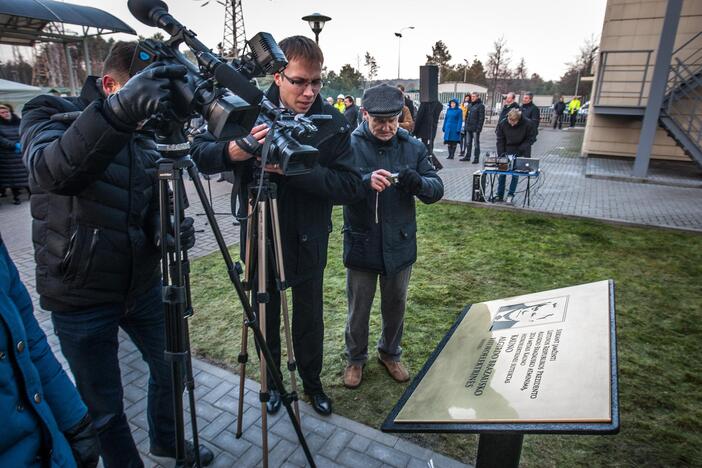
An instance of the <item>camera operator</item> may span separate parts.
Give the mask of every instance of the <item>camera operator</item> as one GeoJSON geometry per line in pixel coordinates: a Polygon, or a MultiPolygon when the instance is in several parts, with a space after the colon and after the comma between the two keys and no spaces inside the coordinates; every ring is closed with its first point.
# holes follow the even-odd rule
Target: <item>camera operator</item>
{"type": "MultiPolygon", "coordinates": [[[[305,115],[322,114],[331,115],[332,119],[317,124],[318,132],[299,141],[317,148],[320,153],[318,162],[309,173],[288,177],[276,173],[280,169],[272,168],[271,180],[277,184],[281,234],[287,283],[292,287],[292,331],[295,356],[305,392],[310,398],[314,409],[324,416],[332,413],[331,399],[324,393],[320,378],[322,367],[324,330],[323,321],[323,274],[327,258],[328,237],[331,230],[331,214],[333,204],[346,204],[357,200],[363,195],[360,174],[353,167],[349,142],[350,125],[343,116],[318,96],[322,86],[321,73],[324,58],[321,50],[312,39],[301,36],[292,36],[281,41],[279,45],[289,62],[285,70],[274,75],[274,82],[266,93],[270,100],[296,113],[305,115]]],[[[247,186],[251,182],[254,165],[253,155],[243,150],[239,145],[248,146],[245,142],[216,142],[210,133],[195,138],[191,155],[203,173],[214,173],[233,169],[241,182],[241,197],[247,200],[247,186]]],[[[280,294],[272,289],[266,312],[266,339],[279,368],[280,366],[280,294]]],[[[270,413],[278,412],[281,404],[280,393],[272,388],[267,406],[270,413]]],[[[267,129],[263,126],[256,126],[247,139],[262,143],[267,129]]],[[[246,203],[240,208],[239,219],[246,217],[246,203]]],[[[245,226],[242,222],[242,250],[245,243],[245,226]]]]}
{"type": "Polygon", "coordinates": [[[351,142],[354,159],[363,176],[365,199],[344,207],[344,263],[347,268],[348,315],[345,334],[347,364],[343,377],[343,384],[349,388],[357,388],[361,384],[363,367],[368,357],[369,318],[378,280],[380,278],[382,333],[377,346],[378,359],[395,381],[404,382],[409,379],[409,373],[400,361],[405,307],[412,266],[416,259],[416,241],[415,196],[427,204],[440,200],[444,191],[443,183],[429,162],[427,147],[403,129],[399,129],[399,116],[404,106],[402,91],[396,88],[383,84],[366,90],[363,99],[363,110],[366,121],[352,133],[351,142]]]}
{"type": "MultiPolygon", "coordinates": [[[[51,311],[55,332],[100,436],[101,453],[105,467],[143,466],[123,410],[123,393],[118,357],[118,329],[122,328],[131,338],[149,367],[147,415],[151,455],[158,457],[175,458],[175,435],[170,364],[164,359],[165,341],[164,317],[160,281],[160,242],[156,161],[160,156],[151,137],[136,131],[139,125],[156,112],[168,110],[172,97],[171,82],[185,77],[186,69],[181,66],[166,66],[156,63],[130,79],[128,72],[137,43],[117,42],[104,61],[103,78],[88,77],[79,97],[66,99],[47,95],[35,98],[25,105],[21,130],[25,164],[29,168],[37,285],[42,308],[51,311]],[[80,114],[74,120],[62,113],[80,114]]],[[[194,245],[194,231],[191,218],[185,218],[181,235],[184,249],[194,245]]],[[[214,455],[202,445],[200,451],[203,464],[210,463],[214,455]]],[[[186,455],[188,462],[194,459],[193,446],[189,442],[186,455]]],[[[163,241],[173,246],[172,236],[167,235],[163,241]]]]}
{"type": "MultiPolygon", "coordinates": [[[[496,131],[497,138],[496,143],[498,156],[513,155],[527,158],[531,157],[531,146],[535,143],[537,136],[537,128],[533,121],[523,117],[520,110],[515,108],[510,110],[507,114],[506,118],[498,124],[496,131]]],[[[503,200],[506,179],[506,175],[500,175],[498,179],[497,197],[492,201],[500,202],[503,200]]],[[[507,203],[512,203],[518,180],[518,176],[512,175],[508,192],[507,203]]]]}
{"type": "Polygon", "coordinates": [[[0,237],[0,325],[0,380],[2,387],[0,394],[0,412],[3,416],[3,429],[0,435],[0,467],[40,466],[93,468],[97,465],[99,456],[99,442],[87,410],[74,386],[51,351],[45,335],[33,314],[32,301],[0,237]]]}

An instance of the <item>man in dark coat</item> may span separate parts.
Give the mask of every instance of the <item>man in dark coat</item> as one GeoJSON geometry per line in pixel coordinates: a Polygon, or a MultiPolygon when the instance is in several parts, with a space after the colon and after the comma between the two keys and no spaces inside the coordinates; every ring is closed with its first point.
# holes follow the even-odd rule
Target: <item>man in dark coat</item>
{"type": "Polygon", "coordinates": [[[404,105],[408,107],[410,113],[413,121],[416,117],[416,112],[417,112],[413,101],[410,97],[405,94],[405,89],[404,85],[399,84],[397,87],[403,93],[404,105]]]}
{"type": "Polygon", "coordinates": [[[355,104],[354,96],[346,96],[344,102],[346,107],[344,112],[344,116],[347,120],[352,129],[354,129],[360,123],[361,119],[360,113],[358,108],[355,104]]]}
{"type": "Polygon", "coordinates": [[[437,100],[432,102],[422,102],[417,112],[414,127],[414,135],[422,141],[426,146],[430,154],[433,154],[433,144],[437,131],[439,118],[443,109],[442,104],[437,100]]]}
{"type": "Polygon", "coordinates": [[[510,92],[506,94],[502,109],[501,110],[500,115],[498,119],[498,124],[505,120],[509,111],[513,109],[519,109],[519,105],[516,101],[516,96],[514,92],[510,92]]]}
{"type": "Polygon", "coordinates": [[[476,91],[471,94],[471,106],[466,115],[465,125],[466,135],[466,150],[464,158],[461,158],[461,161],[469,161],[471,158],[470,154],[473,143],[475,143],[473,161],[473,163],[478,163],[480,154],[480,134],[483,127],[485,116],[485,107],[476,91]]]}
{"type": "Polygon", "coordinates": [[[22,188],[28,188],[28,176],[27,171],[22,161],[21,147],[19,135],[20,119],[13,111],[12,107],[8,104],[0,104],[0,195],[4,196],[6,188],[10,188],[12,192],[14,204],[20,204],[20,200],[19,196],[22,188]]]}
{"type": "MultiPolygon", "coordinates": [[[[513,155],[527,158],[531,157],[531,146],[535,143],[537,135],[537,131],[534,123],[530,120],[523,117],[520,109],[513,109],[507,114],[507,118],[498,124],[496,132],[497,136],[496,143],[498,156],[509,155],[513,155]]],[[[497,195],[494,201],[499,202],[503,200],[506,179],[506,175],[500,175],[498,179],[498,184],[497,195]]],[[[507,202],[512,203],[518,180],[518,176],[513,175],[509,187],[507,202]]]]}
{"type": "Polygon", "coordinates": [[[399,115],[404,106],[401,92],[392,87],[384,84],[366,90],[363,100],[365,122],[352,133],[351,142],[355,162],[364,178],[365,198],[344,208],[344,263],[347,268],[348,313],[345,336],[347,363],[342,382],[347,388],[356,388],[361,384],[363,367],[368,358],[369,318],[378,279],[380,283],[382,324],[381,337],[377,345],[379,361],[395,381],[402,382],[409,380],[409,373],[400,361],[405,305],[412,266],[416,260],[416,237],[415,196],[425,203],[434,203],[443,197],[443,183],[429,162],[427,149],[403,129],[399,128],[399,115]]]}
{"type": "Polygon", "coordinates": [[[553,129],[556,129],[557,126],[559,130],[562,129],[563,117],[564,112],[566,108],[564,101],[564,99],[561,95],[558,102],[555,103],[553,107],[554,111],[553,122],[553,129]]]}
{"type": "MultiPolygon", "coordinates": [[[[282,176],[277,168],[269,168],[271,181],[276,184],[284,262],[287,284],[292,287],[292,331],[295,356],[305,393],[310,397],[314,409],[324,416],[332,413],[331,401],[324,391],[320,379],[323,360],[323,275],[327,259],[328,238],[331,231],[331,214],[333,205],[351,203],[363,196],[360,174],[354,169],[349,142],[350,126],[344,117],[319,97],[323,56],[322,52],[312,39],[301,36],[294,36],[282,40],[279,44],[289,61],[284,71],[274,75],[274,82],[266,93],[269,99],[298,114],[323,114],[331,116],[331,120],[317,122],[318,131],[299,142],[316,147],[320,152],[318,162],[309,173],[288,177],[282,176]]],[[[254,156],[245,150],[243,141],[216,142],[210,133],[195,137],[191,155],[203,173],[213,173],[233,169],[240,181],[243,199],[247,199],[247,186],[254,182],[254,156]]],[[[266,312],[266,340],[280,368],[280,293],[271,286],[266,312]]],[[[279,410],[281,403],[279,390],[271,388],[267,411],[274,413],[279,410]]],[[[263,124],[252,129],[251,137],[261,144],[268,130],[263,124]]],[[[240,210],[239,217],[243,222],[246,217],[246,211],[240,210]]],[[[246,230],[242,221],[242,236],[246,230]]],[[[246,245],[243,237],[240,245],[246,245]]]]}
{"type": "MultiPolygon", "coordinates": [[[[24,108],[21,132],[25,163],[29,169],[37,286],[42,308],[51,311],[55,332],[100,436],[103,462],[106,467],[143,466],[123,409],[123,394],[118,357],[118,329],[122,328],[136,344],[150,370],[147,411],[151,455],[175,458],[175,436],[170,363],[164,359],[165,339],[164,317],[160,281],[160,241],[156,168],[156,161],[160,156],[151,138],[136,131],[138,125],[156,112],[168,110],[172,97],[170,88],[172,80],[185,78],[185,67],[154,64],[131,79],[128,72],[137,43],[117,42],[105,60],[102,78],[88,77],[78,98],[64,98],[46,95],[33,99],[24,108]]],[[[187,248],[195,241],[191,218],[186,218],[183,243],[187,248]]],[[[212,453],[203,446],[200,453],[204,464],[213,459],[212,453]]],[[[191,443],[188,459],[193,460],[191,443]]]]}
{"type": "Polygon", "coordinates": [[[0,467],[24,467],[37,466],[94,468],[97,464],[99,455],[99,442],[87,410],[74,386],[51,351],[45,335],[34,316],[31,299],[0,237],[0,380],[2,387],[0,394],[0,413],[2,417],[2,430],[0,434],[0,467]]]}
{"type": "Polygon", "coordinates": [[[522,112],[522,117],[531,120],[535,125],[538,134],[538,129],[540,121],[540,111],[538,107],[533,104],[533,93],[528,92],[523,95],[522,102],[520,109],[522,112]]]}

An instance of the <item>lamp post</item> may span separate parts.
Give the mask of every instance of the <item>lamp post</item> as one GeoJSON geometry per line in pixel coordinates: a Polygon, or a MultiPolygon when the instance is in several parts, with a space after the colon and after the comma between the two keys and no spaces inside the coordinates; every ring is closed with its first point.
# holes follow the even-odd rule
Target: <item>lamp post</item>
{"type": "Polygon", "coordinates": [[[324,27],[325,23],[331,20],[333,18],[317,13],[313,13],[313,14],[302,17],[302,21],[307,21],[310,27],[315,35],[315,40],[318,45],[319,43],[319,34],[324,27]]]}
{"type": "Polygon", "coordinates": [[[412,26],[408,26],[400,29],[400,32],[396,32],[394,33],[395,35],[398,39],[398,74],[397,78],[400,79],[400,67],[401,59],[400,61],[401,43],[401,38],[403,37],[402,32],[405,30],[409,29],[413,29],[416,27],[412,26]]]}

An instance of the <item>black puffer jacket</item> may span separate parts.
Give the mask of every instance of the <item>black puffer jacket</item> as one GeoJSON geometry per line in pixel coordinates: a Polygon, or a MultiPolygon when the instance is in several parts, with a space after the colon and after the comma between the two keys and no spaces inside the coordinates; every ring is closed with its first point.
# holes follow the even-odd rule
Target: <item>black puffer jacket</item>
{"type": "Polygon", "coordinates": [[[417,256],[415,204],[414,196],[394,186],[388,188],[378,195],[377,201],[379,223],[375,223],[376,205],[376,192],[370,188],[370,177],[373,171],[383,168],[394,174],[406,168],[415,169],[422,177],[422,190],[418,197],[423,203],[434,203],[442,198],[444,191],[443,183],[429,162],[427,147],[403,129],[398,129],[398,133],[389,142],[382,142],[373,136],[368,127],[368,123],[364,122],[352,134],[351,143],[355,163],[363,175],[365,199],[344,208],[344,264],[349,268],[391,275],[413,264],[417,256]]]}
{"type": "Polygon", "coordinates": [[[22,188],[28,186],[28,176],[27,171],[22,161],[22,154],[16,151],[16,145],[20,140],[19,135],[20,119],[13,113],[10,120],[0,119],[0,188],[10,187],[15,188],[22,188]]]}
{"type": "Polygon", "coordinates": [[[120,302],[143,292],[157,283],[160,276],[159,260],[160,255],[153,242],[158,224],[158,201],[155,163],[159,156],[152,140],[141,135],[119,132],[105,118],[102,112],[103,100],[95,83],[95,77],[88,77],[79,98],[62,98],[46,95],[35,98],[25,105],[21,130],[25,161],[30,173],[32,228],[37,268],[36,279],[42,307],[52,311],[69,311],[111,302],[120,302]],[[51,120],[51,115],[82,110],[79,117],[71,123],[51,120]]]}
{"type": "Polygon", "coordinates": [[[531,120],[527,119],[522,116],[520,120],[516,125],[512,126],[507,119],[500,122],[496,128],[496,143],[498,155],[517,155],[523,157],[531,157],[531,146],[535,143],[537,136],[537,130],[535,125],[531,120]]]}
{"type": "Polygon", "coordinates": [[[538,131],[540,120],[540,112],[539,108],[532,103],[527,104],[522,104],[521,109],[522,113],[522,117],[531,120],[535,125],[538,131]]]}
{"type": "Polygon", "coordinates": [[[482,130],[485,118],[485,106],[479,98],[476,101],[472,102],[470,107],[466,115],[465,122],[465,127],[466,131],[471,132],[476,132],[480,133],[482,130]]]}
{"type": "MultiPolygon", "coordinates": [[[[300,142],[318,148],[320,152],[319,161],[310,173],[289,177],[271,174],[269,179],[277,184],[280,225],[287,282],[292,286],[321,277],[327,262],[328,236],[331,231],[331,212],[334,204],[347,204],[359,199],[364,195],[360,175],[353,165],[349,142],[350,126],[345,117],[318,96],[308,113],[332,115],[332,120],[317,122],[318,132],[300,142]]],[[[240,197],[247,200],[247,187],[253,178],[253,160],[233,164],[229,159],[227,150],[228,142],[217,142],[208,132],[195,137],[191,150],[193,159],[202,173],[215,173],[233,169],[241,185],[240,197]]],[[[273,103],[279,102],[279,89],[273,84],[266,94],[273,103]]],[[[239,217],[243,219],[246,215],[246,203],[239,207],[239,217]]],[[[245,222],[241,224],[242,246],[244,245],[245,222]]]]}

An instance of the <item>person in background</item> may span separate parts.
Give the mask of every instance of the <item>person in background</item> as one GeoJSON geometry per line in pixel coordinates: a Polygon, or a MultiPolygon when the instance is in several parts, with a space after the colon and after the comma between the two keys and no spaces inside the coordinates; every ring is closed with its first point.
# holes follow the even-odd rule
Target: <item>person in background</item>
{"type": "Polygon", "coordinates": [[[12,105],[6,104],[0,104],[0,191],[4,197],[6,188],[10,188],[13,196],[13,203],[17,205],[21,204],[20,197],[22,189],[28,190],[28,173],[22,161],[22,155],[19,131],[21,120],[13,111],[12,105]]]}
{"type": "Polygon", "coordinates": [[[92,468],[97,466],[99,457],[99,441],[87,409],[73,384],[51,351],[45,335],[35,318],[31,299],[0,236],[0,413],[2,417],[2,430],[0,434],[0,467],[39,467],[92,468]]]}
{"type": "Polygon", "coordinates": [[[448,145],[448,159],[454,159],[456,149],[461,137],[460,132],[462,124],[462,112],[458,106],[458,102],[455,98],[450,101],[444,117],[443,129],[444,135],[444,144],[448,145]]]}
{"type": "Polygon", "coordinates": [[[513,109],[519,109],[519,105],[516,101],[516,96],[514,92],[508,92],[505,97],[498,121],[498,125],[504,120],[505,120],[509,111],[513,109]]]}
{"type": "Polygon", "coordinates": [[[405,89],[404,85],[398,83],[397,87],[403,94],[404,102],[405,106],[407,106],[410,112],[411,116],[413,120],[416,120],[416,113],[417,111],[414,104],[413,100],[405,93],[405,89]]]}
{"type": "MultiPolygon", "coordinates": [[[[537,135],[537,130],[533,121],[523,117],[520,109],[513,109],[507,114],[507,118],[498,124],[496,132],[497,137],[496,142],[498,156],[503,156],[512,155],[520,157],[531,158],[531,146],[535,143],[537,135]]],[[[506,175],[500,175],[498,179],[497,197],[492,201],[499,202],[503,201],[506,179],[506,175]]],[[[509,187],[507,202],[509,204],[513,203],[513,199],[518,182],[518,176],[512,175],[509,187]]]]}
{"type": "Polygon", "coordinates": [[[330,106],[334,106],[334,99],[330,96],[328,96],[325,100],[330,106]]]}
{"type": "Polygon", "coordinates": [[[345,96],[342,94],[338,94],[336,102],[333,107],[335,108],[343,115],[345,111],[345,106],[344,102],[345,96]]]}
{"type": "Polygon", "coordinates": [[[462,126],[461,130],[460,151],[459,155],[462,159],[465,154],[466,130],[465,125],[466,117],[471,104],[471,94],[466,94],[460,107],[462,112],[462,126]]]}
{"type": "Polygon", "coordinates": [[[410,110],[407,105],[403,105],[403,108],[399,118],[399,126],[404,129],[411,133],[413,132],[414,128],[414,121],[410,110]]]}
{"type": "Polygon", "coordinates": [[[345,108],[344,115],[353,129],[361,122],[361,118],[358,106],[355,105],[355,101],[354,97],[349,95],[344,98],[345,108]]]}
{"type": "Polygon", "coordinates": [[[522,98],[522,104],[520,108],[523,118],[526,118],[532,121],[535,125],[538,133],[538,129],[540,121],[540,111],[538,107],[533,104],[533,93],[527,91],[522,98]]]}
{"type": "Polygon", "coordinates": [[[553,115],[553,129],[556,129],[557,126],[559,130],[562,129],[563,117],[564,112],[566,108],[564,101],[564,99],[561,95],[558,102],[553,105],[554,114],[553,115]]]}
{"type": "Polygon", "coordinates": [[[467,136],[466,141],[466,148],[465,157],[460,160],[467,161],[471,159],[471,150],[474,143],[473,163],[476,164],[479,162],[480,152],[480,134],[482,130],[485,118],[485,107],[476,91],[471,94],[471,105],[465,120],[465,128],[467,136]]]}
{"type": "Polygon", "coordinates": [[[568,105],[568,111],[570,118],[570,128],[574,128],[576,124],[577,116],[578,112],[581,107],[581,103],[578,96],[573,96],[573,98],[568,105]]]}

